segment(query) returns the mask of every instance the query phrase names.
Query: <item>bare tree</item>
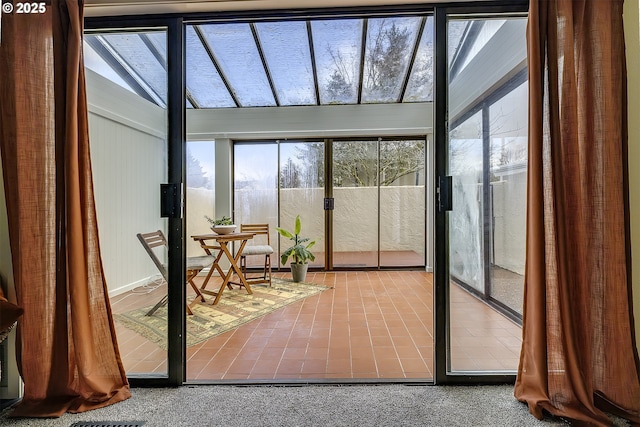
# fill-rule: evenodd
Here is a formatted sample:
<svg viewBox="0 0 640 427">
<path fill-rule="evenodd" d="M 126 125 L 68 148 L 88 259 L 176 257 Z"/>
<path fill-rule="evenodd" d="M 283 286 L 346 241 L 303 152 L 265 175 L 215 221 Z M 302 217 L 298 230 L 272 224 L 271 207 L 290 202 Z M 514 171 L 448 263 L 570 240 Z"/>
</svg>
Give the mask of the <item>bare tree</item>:
<svg viewBox="0 0 640 427">
<path fill-rule="evenodd" d="M 295 164 L 291 158 L 288 158 L 286 163 L 282 168 L 280 175 L 280 184 L 281 188 L 297 188 L 301 187 L 301 173 L 300 168 Z"/>
<path fill-rule="evenodd" d="M 334 185 L 339 187 L 354 186 L 376 186 L 379 182 L 382 187 L 392 185 L 403 177 L 412 174 L 418 176 L 424 169 L 425 140 L 400 140 L 398 141 L 381 141 L 380 146 L 380 154 L 378 158 L 378 146 L 377 141 L 341 141 L 333 149 L 333 171 Z M 296 157 L 308 165 L 303 173 L 309 182 L 315 182 L 320 186 L 324 185 L 324 145 L 320 143 L 311 143 L 297 149 Z"/>
<path fill-rule="evenodd" d="M 409 53 L 410 46 L 409 45 L 410 31 L 407 29 L 401 29 L 393 22 L 389 29 L 385 24 L 387 20 L 382 20 L 379 25 L 379 29 L 373 38 L 369 40 L 365 64 L 366 66 L 363 85 L 370 91 L 378 96 L 382 96 L 392 93 L 402 80 L 404 69 L 402 64 L 406 62 L 405 58 Z"/>
</svg>

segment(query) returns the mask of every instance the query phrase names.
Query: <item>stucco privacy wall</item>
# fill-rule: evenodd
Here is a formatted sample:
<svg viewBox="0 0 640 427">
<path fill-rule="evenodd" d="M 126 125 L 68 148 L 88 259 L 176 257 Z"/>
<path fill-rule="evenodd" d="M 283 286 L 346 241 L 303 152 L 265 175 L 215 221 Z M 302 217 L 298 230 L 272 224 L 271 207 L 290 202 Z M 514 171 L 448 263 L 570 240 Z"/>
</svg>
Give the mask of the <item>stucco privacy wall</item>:
<svg viewBox="0 0 640 427">
<path fill-rule="evenodd" d="M 380 217 L 393 219 L 382 224 L 380 236 L 386 250 L 424 252 L 425 240 L 416 236 L 424 236 L 425 225 L 424 186 L 381 187 L 380 196 L 383 201 L 380 208 Z M 335 225 L 335 233 L 341 236 L 334 247 L 334 251 L 376 251 L 378 234 L 377 223 L 378 213 L 376 209 L 364 210 L 360 207 L 376 203 L 379 191 L 376 187 L 345 187 L 333 189 L 336 200 L 344 200 L 344 209 Z M 310 220 L 303 223 L 303 235 L 317 240 L 317 249 L 322 252 L 324 243 L 324 221 L 322 211 L 323 189 L 282 189 L 280 194 L 281 218 L 294 218 L 299 214 L 301 218 Z M 214 191 L 201 188 L 187 188 L 187 203 L 188 207 L 187 222 L 189 233 L 206 233 L 210 231 L 204 215 L 210 216 L 214 208 Z M 236 193 L 239 200 L 252 200 L 251 210 L 255 212 L 271 212 L 274 203 L 273 190 L 259 191 L 238 189 Z M 269 222 L 272 229 L 279 224 L 277 218 L 253 214 L 251 222 Z M 198 244 L 188 238 L 187 247 L 187 256 L 199 256 L 203 252 Z M 291 229 L 293 225 L 288 223 L 282 225 L 286 229 Z M 274 230 L 271 237 L 274 242 L 277 236 Z"/>
</svg>

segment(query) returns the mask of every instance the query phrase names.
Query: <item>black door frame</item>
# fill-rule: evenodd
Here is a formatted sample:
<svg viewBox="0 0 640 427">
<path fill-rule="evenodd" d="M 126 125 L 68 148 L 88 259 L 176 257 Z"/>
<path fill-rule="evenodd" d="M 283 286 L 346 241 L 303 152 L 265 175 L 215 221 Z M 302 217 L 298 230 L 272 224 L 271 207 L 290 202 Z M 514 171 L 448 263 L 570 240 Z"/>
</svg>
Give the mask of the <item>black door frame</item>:
<svg viewBox="0 0 640 427">
<path fill-rule="evenodd" d="M 185 181 L 186 160 L 185 49 L 185 23 L 256 19 L 304 19 L 317 17 L 410 14 L 434 13 L 434 61 L 435 65 L 434 82 L 434 182 L 447 173 L 448 116 L 447 111 L 447 16 L 454 14 L 480 14 L 484 16 L 510 14 L 520 14 L 527 11 L 528 0 L 503 0 L 477 3 L 456 3 L 301 10 L 285 10 L 167 15 L 89 17 L 85 19 L 85 29 L 107 30 L 163 27 L 167 29 L 168 41 L 168 181 L 182 188 Z M 434 190 L 434 321 L 434 383 L 439 384 L 458 384 L 503 383 L 515 381 L 515 375 L 480 372 L 476 375 L 467 373 L 459 374 L 448 371 L 449 351 L 449 251 L 447 213 L 438 211 L 436 198 L 438 192 Z M 169 218 L 168 225 L 169 261 L 168 350 L 168 375 L 159 377 L 136 377 L 128 379 L 132 386 L 175 386 L 184 384 L 186 380 L 186 332 L 185 313 L 186 291 L 184 284 L 185 270 L 185 218 L 183 210 L 181 218 Z"/>
<path fill-rule="evenodd" d="M 434 380 L 435 384 L 495 384 L 515 382 L 516 375 L 496 372 L 482 371 L 475 373 L 450 371 L 450 320 L 451 312 L 449 303 L 450 299 L 449 238 L 448 211 L 438 209 L 438 188 L 436 188 L 434 204 L 435 208 L 434 217 L 435 240 L 434 259 Z M 448 105 L 448 81 L 449 71 L 448 62 L 447 25 L 449 16 L 487 17 L 502 16 L 520 16 L 528 10 L 527 2 L 512 2 L 508 4 L 472 5 L 450 5 L 436 6 L 434 18 L 435 24 L 434 36 L 435 42 L 435 74 L 434 125 L 435 149 L 435 167 L 436 187 L 439 180 L 448 175 L 448 130 L 449 126 Z"/>
</svg>

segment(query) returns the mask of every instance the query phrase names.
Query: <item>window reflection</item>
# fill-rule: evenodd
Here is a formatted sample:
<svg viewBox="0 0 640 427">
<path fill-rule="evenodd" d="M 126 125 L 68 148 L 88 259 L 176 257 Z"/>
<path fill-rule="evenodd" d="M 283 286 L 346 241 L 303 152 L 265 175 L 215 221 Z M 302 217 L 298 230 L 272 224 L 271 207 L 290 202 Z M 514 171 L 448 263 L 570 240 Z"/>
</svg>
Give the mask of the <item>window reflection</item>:
<svg viewBox="0 0 640 427">
<path fill-rule="evenodd" d="M 316 100 L 313 71 L 307 33 L 307 26 L 305 22 L 297 21 L 293 22 L 271 22 L 255 24 L 260 44 L 263 50 L 270 74 L 276 89 L 279 105 L 316 105 Z"/>
<path fill-rule="evenodd" d="M 381 18 L 329 19 L 190 24 L 185 26 L 186 106 L 195 109 L 214 108 L 292 106 L 371 103 L 421 102 L 432 101 L 433 83 L 433 17 L 393 17 Z M 120 85 L 163 107 L 167 106 L 166 91 L 167 45 L 155 31 L 144 34 L 120 34 L 86 35 L 87 66 Z M 457 39 L 459 44 L 467 30 L 461 27 Z"/>
<path fill-rule="evenodd" d="M 249 107 L 268 106 L 276 105 L 250 26 L 250 24 L 211 24 L 199 26 L 210 48 L 215 60 L 217 61 L 232 89 L 237 96 L 241 106 Z"/>
<path fill-rule="evenodd" d="M 410 18 L 385 18 L 368 20 L 367 37 L 364 64 L 362 99 L 362 103 L 371 103 L 394 102 L 398 100 L 401 88 L 405 78 L 411 57 L 414 48 L 420 22 L 420 18 L 414 17 Z"/>
<path fill-rule="evenodd" d="M 358 86 L 360 71 L 360 57 L 361 53 L 363 20 L 359 19 L 335 20 L 312 21 L 313 40 L 316 62 L 321 104 L 352 104 L 357 102 Z"/>
</svg>

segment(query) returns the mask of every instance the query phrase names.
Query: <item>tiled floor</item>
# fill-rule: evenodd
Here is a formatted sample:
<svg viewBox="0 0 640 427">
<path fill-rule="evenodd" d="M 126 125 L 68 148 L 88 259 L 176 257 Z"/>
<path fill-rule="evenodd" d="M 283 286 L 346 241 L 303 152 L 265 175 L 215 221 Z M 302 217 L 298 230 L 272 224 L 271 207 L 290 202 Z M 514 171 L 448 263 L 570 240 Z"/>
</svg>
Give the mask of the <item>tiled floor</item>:
<svg viewBox="0 0 640 427">
<path fill-rule="evenodd" d="M 333 287 L 326 291 L 295 303 L 187 349 L 187 378 L 191 381 L 244 380 L 281 381 L 293 380 L 370 379 L 432 379 L 433 373 L 432 275 L 424 272 L 394 271 L 374 271 L 370 272 L 309 272 L 306 281 Z M 516 370 L 520 346 L 520 328 L 457 286 L 452 284 L 451 360 L 453 370 Z M 121 354 L 128 374 L 141 373 L 164 373 L 166 369 L 166 352 L 136 333 L 117 324 Z M 154 302 L 163 292 L 161 287 L 149 294 L 125 294 L 112 299 L 114 313 Z"/>
</svg>

